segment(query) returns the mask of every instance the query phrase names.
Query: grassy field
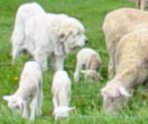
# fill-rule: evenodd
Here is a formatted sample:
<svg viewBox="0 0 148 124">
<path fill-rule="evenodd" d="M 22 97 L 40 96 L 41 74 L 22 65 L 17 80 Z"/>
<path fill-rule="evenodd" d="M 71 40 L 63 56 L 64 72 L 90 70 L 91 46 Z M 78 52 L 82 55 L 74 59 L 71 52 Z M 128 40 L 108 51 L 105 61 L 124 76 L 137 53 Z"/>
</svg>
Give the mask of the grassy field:
<svg viewBox="0 0 148 124">
<path fill-rule="evenodd" d="M 102 98 L 100 94 L 100 90 L 105 84 L 107 80 L 107 71 L 108 55 L 105 44 L 104 37 L 102 30 L 102 23 L 106 14 L 110 11 L 122 7 L 135 7 L 134 3 L 131 3 L 126 0 L 35 0 L 42 5 L 45 10 L 49 12 L 60 13 L 66 13 L 71 16 L 78 18 L 85 26 L 86 30 L 86 34 L 89 40 L 88 46 L 93 48 L 100 53 L 103 63 L 101 70 L 101 73 L 104 78 L 103 81 L 98 82 L 87 80 L 82 79 L 80 83 L 72 85 L 72 95 L 71 106 L 75 106 L 76 110 L 72 113 L 68 119 L 55 122 L 54 121 L 51 115 L 52 111 L 51 92 L 51 85 L 53 74 L 50 66 L 48 71 L 44 73 L 44 90 L 43 111 L 43 115 L 34 122 L 30 122 L 21 118 L 17 115 L 13 113 L 7 108 L 7 104 L 3 99 L 3 95 L 13 93 L 17 89 L 19 77 L 23 66 L 28 57 L 23 55 L 17 59 L 16 65 L 11 65 L 11 47 L 10 40 L 11 34 L 13 27 L 17 7 L 21 4 L 32 0 L 0 0 L 0 124 L 28 124 L 32 123 L 37 124 L 50 124 L 54 123 L 65 124 L 133 124 L 148 124 L 148 95 L 142 92 L 139 88 L 131 99 L 127 107 L 120 113 L 116 115 L 107 115 L 103 113 L 102 106 Z M 65 67 L 69 74 L 72 79 L 75 65 L 75 52 L 68 56 L 65 63 Z"/>
</svg>

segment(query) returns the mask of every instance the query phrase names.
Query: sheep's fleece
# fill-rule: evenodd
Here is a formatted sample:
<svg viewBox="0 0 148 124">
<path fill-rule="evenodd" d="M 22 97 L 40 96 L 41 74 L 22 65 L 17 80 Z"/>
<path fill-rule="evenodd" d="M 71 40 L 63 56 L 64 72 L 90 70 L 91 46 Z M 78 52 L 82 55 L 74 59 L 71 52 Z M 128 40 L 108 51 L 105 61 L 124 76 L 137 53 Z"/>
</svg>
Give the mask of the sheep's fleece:
<svg viewBox="0 0 148 124">
<path fill-rule="evenodd" d="M 148 25 L 145 25 L 140 27 L 136 30 L 129 33 L 122 37 L 117 46 L 115 56 L 114 64 L 116 69 L 115 71 L 115 75 L 112 80 L 108 81 L 105 87 L 101 90 L 103 98 L 103 105 L 106 112 L 114 112 L 119 110 L 125 105 L 126 105 L 129 98 L 130 94 L 137 86 L 142 85 L 146 82 L 148 81 Z"/>
<path fill-rule="evenodd" d="M 115 67 L 114 63 L 116 50 L 117 47 L 116 46 L 118 43 L 121 37 L 122 37 L 126 34 L 140 27 L 141 25 L 148 24 L 148 13 L 146 11 L 142 11 L 137 9 L 129 8 L 120 8 L 108 13 L 105 18 L 103 25 L 103 30 L 105 37 L 106 45 L 109 52 L 110 59 L 109 62 L 109 68 L 108 68 L 110 80 L 115 74 Z"/>
</svg>

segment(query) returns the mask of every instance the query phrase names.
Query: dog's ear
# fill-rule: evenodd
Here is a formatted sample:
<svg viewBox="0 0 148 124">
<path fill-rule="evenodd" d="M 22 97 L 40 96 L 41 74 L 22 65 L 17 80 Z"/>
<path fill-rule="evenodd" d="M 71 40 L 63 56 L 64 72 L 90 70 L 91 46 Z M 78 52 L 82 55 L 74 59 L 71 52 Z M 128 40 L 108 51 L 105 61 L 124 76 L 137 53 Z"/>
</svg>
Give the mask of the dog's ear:
<svg viewBox="0 0 148 124">
<path fill-rule="evenodd" d="M 67 38 L 72 34 L 72 30 L 73 30 L 71 26 L 71 25 L 66 24 L 62 24 L 62 25 L 58 32 L 58 37 L 60 42 L 66 42 Z"/>
</svg>

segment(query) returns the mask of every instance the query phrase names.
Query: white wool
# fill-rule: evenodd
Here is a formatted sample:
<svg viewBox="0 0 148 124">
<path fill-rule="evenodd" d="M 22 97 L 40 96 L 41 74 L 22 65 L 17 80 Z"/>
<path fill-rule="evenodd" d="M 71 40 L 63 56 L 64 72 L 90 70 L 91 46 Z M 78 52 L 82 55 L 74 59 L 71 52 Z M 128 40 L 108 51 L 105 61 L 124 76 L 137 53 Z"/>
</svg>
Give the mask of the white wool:
<svg viewBox="0 0 148 124">
<path fill-rule="evenodd" d="M 75 70 L 74 75 L 74 79 L 75 81 L 79 81 L 80 77 L 80 74 L 81 72 L 84 73 L 85 76 L 88 77 L 95 78 L 93 79 L 99 80 L 101 79 L 101 75 L 99 73 L 100 68 L 101 64 L 101 59 L 99 53 L 98 53 L 94 50 L 90 48 L 84 48 L 80 50 L 77 54 L 76 61 L 77 61 Z"/>
<path fill-rule="evenodd" d="M 66 71 L 64 71 L 60 70 L 62 71 L 57 71 L 54 76 L 52 84 L 52 93 L 53 97 L 52 99 L 54 108 L 53 113 L 53 114 L 55 118 L 56 121 L 59 117 L 60 118 L 68 117 L 70 109 L 71 110 L 73 109 L 70 107 L 69 106 L 70 101 L 71 97 L 71 81 Z"/>
<path fill-rule="evenodd" d="M 4 96 L 4 98 L 7 102 L 8 100 L 8 107 L 13 110 L 15 111 L 19 111 L 22 116 L 22 117 L 27 118 L 33 121 L 37 115 L 38 117 L 42 112 L 41 108 L 42 106 L 42 101 L 43 97 L 42 90 L 42 71 L 40 66 L 37 62 L 33 61 L 30 61 L 25 64 L 25 65 L 20 78 L 19 86 L 15 93 L 9 96 Z"/>
</svg>

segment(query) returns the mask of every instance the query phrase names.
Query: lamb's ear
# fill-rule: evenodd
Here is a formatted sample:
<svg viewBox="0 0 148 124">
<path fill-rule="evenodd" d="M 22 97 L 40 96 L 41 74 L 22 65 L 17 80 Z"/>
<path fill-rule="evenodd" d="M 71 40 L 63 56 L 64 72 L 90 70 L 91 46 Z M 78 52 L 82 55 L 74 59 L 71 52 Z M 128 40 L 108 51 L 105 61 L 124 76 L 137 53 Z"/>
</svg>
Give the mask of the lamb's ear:
<svg viewBox="0 0 148 124">
<path fill-rule="evenodd" d="M 12 96 L 5 95 L 7 96 L 3 96 L 3 99 L 7 101 L 9 101 L 11 97 Z"/>
<path fill-rule="evenodd" d="M 73 111 L 77 108 L 74 107 L 68 107 L 68 111 Z"/>
<path fill-rule="evenodd" d="M 80 72 L 83 74 L 87 74 L 89 72 L 86 70 L 81 70 Z"/>
<path fill-rule="evenodd" d="M 119 86 L 119 89 L 118 89 L 121 95 L 128 97 L 130 97 L 131 96 L 125 88 L 121 86 Z"/>
<path fill-rule="evenodd" d="M 103 88 L 99 91 L 101 91 L 101 95 L 104 96 L 107 94 L 105 88 Z"/>
</svg>

